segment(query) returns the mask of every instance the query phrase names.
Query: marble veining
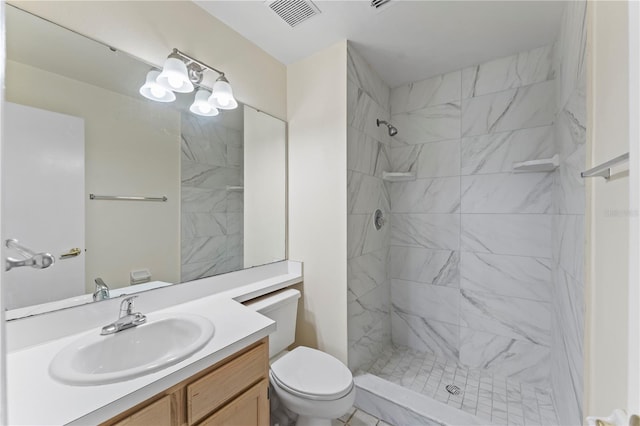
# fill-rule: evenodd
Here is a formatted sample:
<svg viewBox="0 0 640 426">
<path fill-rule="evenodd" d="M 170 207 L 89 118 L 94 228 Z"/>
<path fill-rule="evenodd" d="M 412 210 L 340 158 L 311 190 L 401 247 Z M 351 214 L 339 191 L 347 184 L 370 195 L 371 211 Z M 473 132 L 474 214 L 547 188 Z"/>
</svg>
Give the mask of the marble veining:
<svg viewBox="0 0 640 426">
<path fill-rule="evenodd" d="M 388 247 L 383 249 L 368 253 L 358 257 L 353 258 L 348 261 L 347 270 L 348 288 L 349 294 L 353 294 L 356 298 L 362 296 L 374 288 L 385 285 L 387 278 L 387 271 L 386 267 L 388 256 Z"/>
<path fill-rule="evenodd" d="M 548 346 L 471 329 L 462 326 L 460 338 L 460 364 L 473 368 L 477 368 L 515 380 L 544 388 L 549 387 L 550 359 L 550 350 Z"/>
<path fill-rule="evenodd" d="M 461 227 L 461 250 L 466 251 L 511 255 L 528 256 L 547 258 L 551 258 L 551 216 L 534 214 L 462 214 Z"/>
<path fill-rule="evenodd" d="M 181 188 L 181 210 L 186 213 L 215 212 L 225 212 L 227 209 L 227 193 L 226 189 L 215 189 L 191 187 L 186 186 L 186 187 Z"/>
<path fill-rule="evenodd" d="M 381 177 L 384 171 L 389 171 L 391 167 L 386 145 L 374 139 L 362 132 L 354 128 L 349 126 L 347 130 L 347 169 L 372 176 Z"/>
<path fill-rule="evenodd" d="M 394 213 L 391 218 L 391 244 L 397 246 L 424 247 L 424 248 L 458 250 L 460 245 L 460 221 L 458 215 L 450 214 L 406 214 Z"/>
<path fill-rule="evenodd" d="M 428 284 L 459 287 L 459 252 L 451 250 L 438 250 L 408 247 L 392 246 L 390 250 L 389 263 L 389 274 L 390 278 L 400 279 Z"/>
<path fill-rule="evenodd" d="M 447 141 L 435 142 L 403 147 L 395 147 L 390 150 L 391 161 L 394 166 L 394 170 L 401 171 L 415 172 L 418 178 L 430 178 L 437 177 L 458 176 L 460 171 L 460 142 L 457 140 L 449 140 Z"/>
<path fill-rule="evenodd" d="M 383 286 L 380 286 L 375 288 L 359 298 L 348 303 L 348 313 L 349 317 L 348 326 L 348 335 L 358 340 L 371 331 L 375 325 L 388 318 L 389 312 L 389 304 L 388 289 Z"/>
<path fill-rule="evenodd" d="M 554 92 L 555 88 L 555 81 L 544 82 L 496 93 L 468 99 L 462 101 L 461 124 L 462 136 L 470 136 L 548 125 L 553 122 L 556 109 Z"/>
<path fill-rule="evenodd" d="M 419 316 L 426 321 L 430 319 L 455 325 L 459 324 L 459 303 L 460 293 L 457 288 L 453 288 L 401 280 L 393 279 L 391 282 L 391 302 L 394 307 L 407 314 Z"/>
<path fill-rule="evenodd" d="M 378 127 L 376 124 L 376 119 L 389 120 L 389 111 L 377 103 L 364 91 L 359 87 L 353 84 L 347 84 L 347 104 L 348 111 L 347 124 L 375 139 L 384 142 L 388 141 L 389 138 L 386 127 Z"/>
<path fill-rule="evenodd" d="M 219 263 L 224 262 L 227 238 L 224 234 L 220 236 L 208 237 L 198 237 L 185 240 L 181 245 L 182 260 L 183 264 L 202 262 L 206 260 L 210 260 L 214 263 Z"/>
<path fill-rule="evenodd" d="M 549 346 L 551 330 L 551 309 L 549 303 L 495 295 L 466 290 L 461 290 L 461 313 L 460 322 L 463 326 L 479 331 L 490 332 L 504 336 L 522 340 L 541 345 Z"/>
<path fill-rule="evenodd" d="M 564 105 L 575 88 L 584 85 L 586 80 L 585 69 L 587 32 L 587 2 L 583 0 L 573 2 L 567 7 L 563 16 L 563 21 L 561 27 L 561 33 L 559 37 L 557 57 L 559 64 L 559 70 L 560 86 L 558 104 Z"/>
<path fill-rule="evenodd" d="M 553 175 L 549 173 L 524 173 L 520 174 L 497 174 L 466 176 L 461 177 L 461 213 L 551 213 Z"/>
<path fill-rule="evenodd" d="M 585 167 L 586 109 L 584 77 L 585 1 L 568 3 L 557 43 L 405 85 L 387 91 L 358 54 L 349 59 L 348 100 L 348 138 L 349 200 L 348 233 L 349 272 L 348 299 L 354 325 L 349 327 L 349 366 L 355 368 L 380 365 L 385 341 L 437 355 L 480 372 L 477 401 L 438 396 L 439 384 L 430 384 L 415 358 L 404 353 L 392 367 L 388 364 L 377 373 L 412 390 L 427 389 L 434 397 L 495 424 L 558 424 L 551 395 L 528 387 L 554 388 L 560 424 L 579 424 L 581 418 L 583 307 L 584 184 L 578 173 Z M 556 173 L 512 173 L 513 162 L 552 157 L 559 153 L 561 163 Z M 416 181 L 378 184 L 383 169 L 416 172 Z M 370 207 L 383 204 L 390 221 L 381 232 L 373 232 Z M 390 138 L 371 126 L 377 118 L 388 118 L 400 130 L 397 137 Z M 503 379 L 482 382 L 482 374 L 497 374 Z M 464 381 L 453 373 L 444 370 L 441 378 Z M 505 387 L 492 399 L 487 399 L 496 386 Z"/>
<path fill-rule="evenodd" d="M 531 257 L 499 255 L 486 253 L 468 252 L 462 252 L 460 263 L 460 288 L 467 290 L 548 302 L 551 302 L 551 289 L 552 275 L 550 259 Z"/>
<path fill-rule="evenodd" d="M 182 238 L 193 238 L 199 236 L 212 237 L 214 236 L 227 235 L 227 215 L 222 213 L 183 213 L 181 217 L 182 225 Z"/>
<path fill-rule="evenodd" d="M 460 100 L 461 82 L 461 71 L 455 71 L 450 73 L 436 76 L 431 78 L 403 85 L 396 88 L 391 91 L 391 114 L 399 114 L 409 112 L 432 106 L 449 103 L 455 101 Z"/>
<path fill-rule="evenodd" d="M 242 184 L 242 175 L 240 169 L 213 165 L 200 162 L 182 161 L 182 186 L 193 186 L 203 188 L 226 188 L 227 185 Z"/>
<path fill-rule="evenodd" d="M 213 121 L 185 113 L 182 114 L 181 145 L 181 280 L 186 281 L 243 268 L 243 193 L 229 193 L 225 187 L 243 185 L 243 161 L 242 130 L 229 127 L 220 121 Z"/>
<path fill-rule="evenodd" d="M 382 209 L 388 221 L 391 214 L 390 199 L 387 186 L 382 181 L 382 172 L 392 170 L 388 150 L 389 137 L 385 127 L 376 127 L 376 119 L 389 120 L 389 89 L 354 48 L 352 43 L 348 43 L 347 52 L 347 211 L 347 291 L 348 341 L 349 345 L 348 366 L 353 369 L 365 368 L 373 363 L 383 347 L 391 342 L 390 298 L 387 266 L 388 262 L 390 225 L 386 224 L 380 231 L 375 229 L 373 219 L 374 210 Z"/>
<path fill-rule="evenodd" d="M 553 258 L 557 267 L 561 268 L 573 278 L 581 281 L 584 273 L 584 242 L 585 224 L 584 215 L 555 215 L 553 221 L 554 236 L 553 253 Z"/>
<path fill-rule="evenodd" d="M 367 369 L 377 360 L 381 351 L 391 343 L 391 322 L 388 318 L 375 324 L 368 333 L 359 339 L 355 340 L 349 335 L 349 348 L 350 346 L 348 365 L 352 370 Z"/>
<path fill-rule="evenodd" d="M 495 60 L 462 70 L 462 99 L 474 97 L 554 79 L 555 73 L 553 57 L 554 50 L 552 45 L 538 48 Z"/>
<path fill-rule="evenodd" d="M 464 138 L 461 141 L 461 175 L 468 175 L 507 172 L 511 172 L 513 168 L 513 163 L 530 160 L 550 158 L 558 152 L 554 142 L 553 126 L 538 127 Z"/>
<path fill-rule="evenodd" d="M 389 89 L 386 85 L 377 75 L 360 54 L 349 44 L 347 51 L 347 78 L 352 81 L 354 85 L 360 88 L 379 105 L 386 106 L 389 104 L 390 93 Z"/>
<path fill-rule="evenodd" d="M 584 183 L 579 174 L 586 166 L 586 79 L 585 64 L 587 27 L 586 23 L 587 1 L 569 2 L 565 8 L 557 46 L 556 59 L 558 69 L 557 102 L 559 109 L 554 126 L 556 143 L 559 149 L 561 160 L 554 185 L 553 207 L 556 214 L 553 219 L 552 265 L 553 285 L 552 306 L 554 324 L 552 335 L 550 373 L 560 424 L 575 425 L 582 424 L 585 415 L 582 402 L 584 391 L 583 373 L 584 353 L 584 272 L 585 198 Z"/>
<path fill-rule="evenodd" d="M 410 145 L 444 140 L 460 138 L 460 123 L 461 109 L 460 102 L 458 101 L 439 105 L 432 106 L 406 113 L 394 114 L 391 117 L 391 121 L 397 128 L 402 130 L 389 141 L 393 146 Z"/>
<path fill-rule="evenodd" d="M 347 177 L 348 212 L 352 214 L 366 214 L 374 211 L 379 208 L 385 211 L 390 211 L 389 199 L 384 185 L 381 179 L 348 170 Z"/>
<path fill-rule="evenodd" d="M 458 360 L 459 333 L 458 326 L 433 320 L 429 320 L 417 315 L 404 311 L 393 303 L 393 308 L 391 314 L 391 332 L 393 344 L 405 346 L 428 352 Z"/>
<path fill-rule="evenodd" d="M 376 230 L 374 224 L 374 212 L 370 214 L 352 214 L 347 216 L 347 230 L 348 234 L 347 243 L 347 249 L 348 259 L 356 257 L 375 251 L 379 250 L 388 245 L 388 238 L 389 226 L 383 226 L 381 230 Z"/>
<path fill-rule="evenodd" d="M 444 178 L 420 179 L 410 182 L 397 182 L 388 184 L 391 205 L 394 213 L 455 213 L 459 211 L 460 205 L 460 177 L 446 177 Z"/>
</svg>

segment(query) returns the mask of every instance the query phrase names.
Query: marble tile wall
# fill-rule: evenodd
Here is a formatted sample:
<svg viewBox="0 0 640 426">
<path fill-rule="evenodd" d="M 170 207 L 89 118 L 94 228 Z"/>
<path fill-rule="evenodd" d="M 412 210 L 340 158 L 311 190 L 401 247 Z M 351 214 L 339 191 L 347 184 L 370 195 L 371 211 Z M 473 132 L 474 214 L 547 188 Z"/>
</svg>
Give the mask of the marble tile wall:
<svg viewBox="0 0 640 426">
<path fill-rule="evenodd" d="M 182 113 L 181 154 L 181 281 L 187 281 L 243 268 L 243 193 L 227 191 L 227 186 L 241 186 L 243 178 L 243 144 L 242 129 L 236 129 L 223 126 L 213 117 L 199 117 L 192 114 Z"/>
<path fill-rule="evenodd" d="M 348 203 L 347 230 L 348 270 L 348 337 L 349 343 L 348 364 L 353 371 L 365 370 L 378 359 L 379 355 L 391 342 L 391 330 L 389 314 L 390 304 L 389 282 L 387 270 L 390 232 L 389 216 L 391 211 L 389 193 L 382 180 L 382 172 L 390 170 L 388 151 L 389 138 L 385 127 L 377 128 L 376 119 L 389 120 L 389 89 L 357 52 L 350 43 L 348 49 L 347 114 L 348 129 L 347 133 Z M 388 222 L 381 230 L 376 230 L 373 224 L 373 216 L 376 209 L 382 209 Z"/>
<path fill-rule="evenodd" d="M 553 322 L 551 361 L 551 381 L 560 423 L 564 425 L 581 425 L 583 417 L 583 396 L 584 282 L 584 246 L 585 232 L 584 228 L 585 196 L 584 183 L 579 174 L 586 166 L 585 154 L 586 140 L 586 89 L 585 66 L 586 42 L 586 1 L 568 2 L 565 9 L 555 59 L 558 74 L 556 91 L 558 110 L 554 127 L 555 137 L 561 162 L 553 184 L 552 251 L 552 268 L 553 282 L 551 311 Z"/>
<path fill-rule="evenodd" d="M 394 171 L 412 171 L 416 173 L 416 181 L 386 183 L 392 212 L 388 271 L 391 293 L 391 336 L 394 344 L 447 357 L 468 367 L 484 369 L 511 379 L 539 386 L 549 386 L 552 316 L 552 261 L 551 238 L 554 208 L 554 173 L 512 173 L 513 162 L 550 157 L 556 153 L 554 123 L 556 116 L 556 72 L 553 46 L 546 46 L 393 89 L 390 96 L 391 121 L 400 131 L 389 143 L 389 160 Z"/>
</svg>

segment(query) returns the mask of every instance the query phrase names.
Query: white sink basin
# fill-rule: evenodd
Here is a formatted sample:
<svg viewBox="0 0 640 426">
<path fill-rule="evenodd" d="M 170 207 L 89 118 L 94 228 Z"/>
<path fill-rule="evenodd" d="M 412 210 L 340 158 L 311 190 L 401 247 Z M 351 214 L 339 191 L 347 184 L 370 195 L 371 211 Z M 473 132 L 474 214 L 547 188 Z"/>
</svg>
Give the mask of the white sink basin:
<svg viewBox="0 0 640 426">
<path fill-rule="evenodd" d="M 105 336 L 100 335 L 100 331 L 96 330 L 94 334 L 88 335 L 75 341 L 61 350 L 54 358 L 49 367 L 49 372 L 53 378 L 63 383 L 74 385 L 95 385 L 112 383 L 134 378 L 157 371 L 182 361 L 203 347 L 214 335 L 214 326 L 207 318 L 189 314 L 177 314 L 148 320 L 145 324 Z"/>
</svg>

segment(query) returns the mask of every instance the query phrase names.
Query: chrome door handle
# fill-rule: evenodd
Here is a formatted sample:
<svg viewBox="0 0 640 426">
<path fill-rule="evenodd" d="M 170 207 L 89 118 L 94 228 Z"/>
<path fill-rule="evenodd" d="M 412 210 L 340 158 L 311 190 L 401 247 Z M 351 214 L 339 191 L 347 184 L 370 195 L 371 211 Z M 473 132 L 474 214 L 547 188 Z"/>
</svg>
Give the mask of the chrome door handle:
<svg viewBox="0 0 640 426">
<path fill-rule="evenodd" d="M 81 254 L 81 249 L 79 248 L 71 248 L 67 253 L 63 253 L 60 257 L 61 260 L 73 257 L 75 257 Z"/>
</svg>

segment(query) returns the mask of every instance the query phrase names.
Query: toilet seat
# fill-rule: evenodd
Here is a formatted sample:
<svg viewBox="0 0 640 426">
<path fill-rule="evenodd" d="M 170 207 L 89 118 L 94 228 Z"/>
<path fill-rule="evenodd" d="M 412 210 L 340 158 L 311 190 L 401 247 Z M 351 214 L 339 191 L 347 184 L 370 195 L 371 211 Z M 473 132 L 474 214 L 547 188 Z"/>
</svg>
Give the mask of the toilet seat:
<svg viewBox="0 0 640 426">
<path fill-rule="evenodd" d="M 339 399 L 349 394 L 354 386 L 352 374 L 348 368 L 333 356 L 317 350 L 302 346 L 290 352 L 272 364 L 270 375 L 272 379 L 282 389 L 294 395 L 311 400 L 327 401 Z"/>
</svg>

